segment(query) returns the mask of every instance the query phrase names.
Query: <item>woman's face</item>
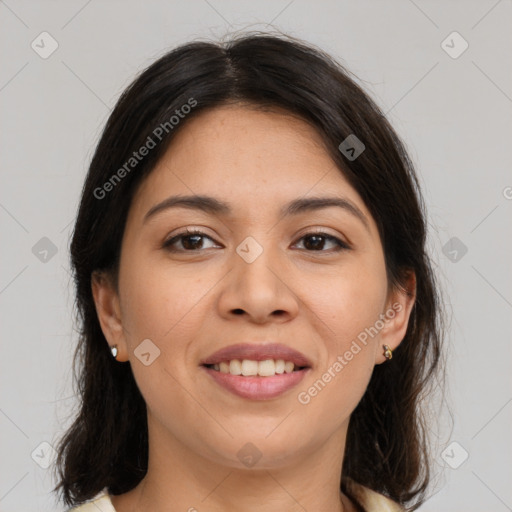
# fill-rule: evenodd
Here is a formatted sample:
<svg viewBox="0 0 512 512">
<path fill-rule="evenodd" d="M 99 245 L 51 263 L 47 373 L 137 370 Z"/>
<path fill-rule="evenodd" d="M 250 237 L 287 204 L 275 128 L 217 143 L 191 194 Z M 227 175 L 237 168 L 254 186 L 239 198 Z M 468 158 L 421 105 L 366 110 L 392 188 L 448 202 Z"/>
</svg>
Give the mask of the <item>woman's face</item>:
<svg viewBox="0 0 512 512">
<path fill-rule="evenodd" d="M 350 415 L 364 394 L 375 365 L 385 361 L 382 344 L 395 348 L 404 336 L 412 302 L 405 294 L 388 289 L 384 256 L 376 224 L 362 200 L 329 157 L 313 127 L 290 116 L 231 106 L 208 111 L 189 121 L 176 136 L 165 155 L 136 192 L 128 217 L 122 244 L 118 292 L 111 289 L 105 281 L 93 280 L 93 289 L 102 327 L 108 342 L 119 346 L 118 361 L 129 361 L 148 410 L 150 440 L 162 442 L 227 466 L 243 468 L 257 461 L 259 468 L 289 464 L 315 451 L 329 439 L 343 439 Z M 305 370 L 268 376 L 230 376 L 222 371 L 237 371 L 237 362 L 207 368 L 202 363 L 218 350 L 240 344 L 259 345 L 242 366 L 245 373 L 282 371 L 282 363 L 253 363 L 258 359 L 293 359 L 293 355 L 260 351 L 261 345 L 280 344 L 299 352 L 308 360 Z M 224 209 L 189 207 L 168 202 L 175 196 L 208 196 L 226 205 Z M 314 207 L 306 202 L 314 198 L 340 199 L 341 206 Z M 186 229 L 202 233 L 178 238 Z M 303 207 L 288 208 L 291 202 L 303 201 Z"/>
</svg>

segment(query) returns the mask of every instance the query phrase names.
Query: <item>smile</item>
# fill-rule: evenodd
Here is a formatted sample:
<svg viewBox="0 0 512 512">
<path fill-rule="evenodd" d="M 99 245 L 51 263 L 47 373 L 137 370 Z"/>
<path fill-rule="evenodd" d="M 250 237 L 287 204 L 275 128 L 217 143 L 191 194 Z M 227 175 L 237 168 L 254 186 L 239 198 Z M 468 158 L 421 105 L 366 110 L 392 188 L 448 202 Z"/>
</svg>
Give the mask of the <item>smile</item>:
<svg viewBox="0 0 512 512">
<path fill-rule="evenodd" d="M 279 396 L 299 384 L 311 368 L 301 367 L 296 367 L 293 363 L 280 360 L 253 361 L 249 360 L 234 360 L 218 364 L 201 366 L 217 384 L 226 390 L 240 397 L 255 400 L 268 400 Z"/>
</svg>

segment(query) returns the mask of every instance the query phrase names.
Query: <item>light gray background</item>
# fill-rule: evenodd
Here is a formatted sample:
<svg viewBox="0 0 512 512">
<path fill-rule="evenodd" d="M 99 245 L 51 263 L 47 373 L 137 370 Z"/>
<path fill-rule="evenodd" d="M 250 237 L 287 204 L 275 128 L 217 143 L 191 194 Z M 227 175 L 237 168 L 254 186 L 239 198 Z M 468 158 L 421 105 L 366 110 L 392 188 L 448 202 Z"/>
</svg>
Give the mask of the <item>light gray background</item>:
<svg viewBox="0 0 512 512">
<path fill-rule="evenodd" d="M 420 509 L 424 512 L 512 511 L 511 470 L 512 439 L 511 338 L 512 281 L 510 272 L 512 187 L 511 156 L 512 115 L 511 36 L 511 0 L 451 1 L 402 0 L 386 1 L 224 1 L 220 0 L 166 1 L 40 1 L 0 0 L 1 26 L 0 107 L 3 119 L 0 146 L 2 165 L 0 197 L 2 264 L 0 272 L 1 335 L 0 382 L 0 511 L 62 511 L 50 491 L 54 484 L 50 471 L 38 466 L 51 458 L 51 450 L 43 441 L 53 445 L 69 423 L 73 408 L 70 365 L 76 338 L 72 321 L 73 289 L 70 281 L 67 246 L 82 184 L 98 136 L 116 99 L 136 73 L 169 48 L 194 38 L 219 37 L 234 29 L 268 29 L 267 23 L 322 47 L 345 63 L 382 107 L 407 144 L 421 177 L 429 210 L 430 248 L 453 317 L 449 331 L 448 400 L 453 412 L 453 430 L 447 421 L 436 452 L 438 471 L 437 493 Z M 31 47 L 32 40 L 42 46 L 40 32 L 48 31 L 60 46 L 49 58 L 43 60 Z M 440 44 L 456 30 L 470 46 L 457 58 L 452 58 Z M 43 237 L 49 238 L 59 251 L 53 257 L 33 254 L 32 248 Z M 452 36 L 446 42 L 453 54 L 461 50 L 463 41 Z"/>
</svg>

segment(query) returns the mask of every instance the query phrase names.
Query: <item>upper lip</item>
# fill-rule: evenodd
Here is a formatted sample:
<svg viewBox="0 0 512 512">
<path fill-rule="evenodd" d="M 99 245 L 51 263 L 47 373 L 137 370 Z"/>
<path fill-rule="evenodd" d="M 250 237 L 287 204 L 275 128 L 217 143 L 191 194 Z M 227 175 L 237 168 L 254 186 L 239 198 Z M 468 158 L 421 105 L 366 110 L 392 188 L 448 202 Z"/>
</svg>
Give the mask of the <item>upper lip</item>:
<svg viewBox="0 0 512 512">
<path fill-rule="evenodd" d="M 278 360 L 279 359 L 292 362 L 299 367 L 311 367 L 311 363 L 305 355 L 298 351 L 285 345 L 277 343 L 242 343 L 228 346 L 216 351 L 205 359 L 201 361 L 201 365 L 208 365 L 217 364 L 224 361 L 228 361 L 236 359 L 241 360 L 247 359 L 249 360 L 262 361 L 270 359 Z"/>
</svg>

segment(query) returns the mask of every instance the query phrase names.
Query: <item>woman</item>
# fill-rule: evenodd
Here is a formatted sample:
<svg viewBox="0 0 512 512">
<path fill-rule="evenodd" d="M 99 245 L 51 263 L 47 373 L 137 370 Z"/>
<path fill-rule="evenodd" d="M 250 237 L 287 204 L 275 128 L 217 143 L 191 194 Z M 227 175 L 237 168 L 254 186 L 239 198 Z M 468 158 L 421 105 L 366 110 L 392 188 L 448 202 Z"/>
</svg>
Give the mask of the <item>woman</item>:
<svg viewBox="0 0 512 512">
<path fill-rule="evenodd" d="M 424 500 L 430 476 L 426 425 L 419 406 L 438 370 L 441 346 L 440 308 L 437 289 L 426 249 L 426 216 L 415 173 L 400 140 L 377 107 L 338 63 L 320 50 L 289 37 L 250 34 L 219 44 L 195 42 L 173 49 L 145 70 L 122 95 L 107 123 L 86 178 L 71 247 L 82 331 L 77 354 L 80 413 L 60 444 L 58 466 L 63 501 L 77 511 L 280 510 L 378 511 L 415 510 Z"/>
</svg>

